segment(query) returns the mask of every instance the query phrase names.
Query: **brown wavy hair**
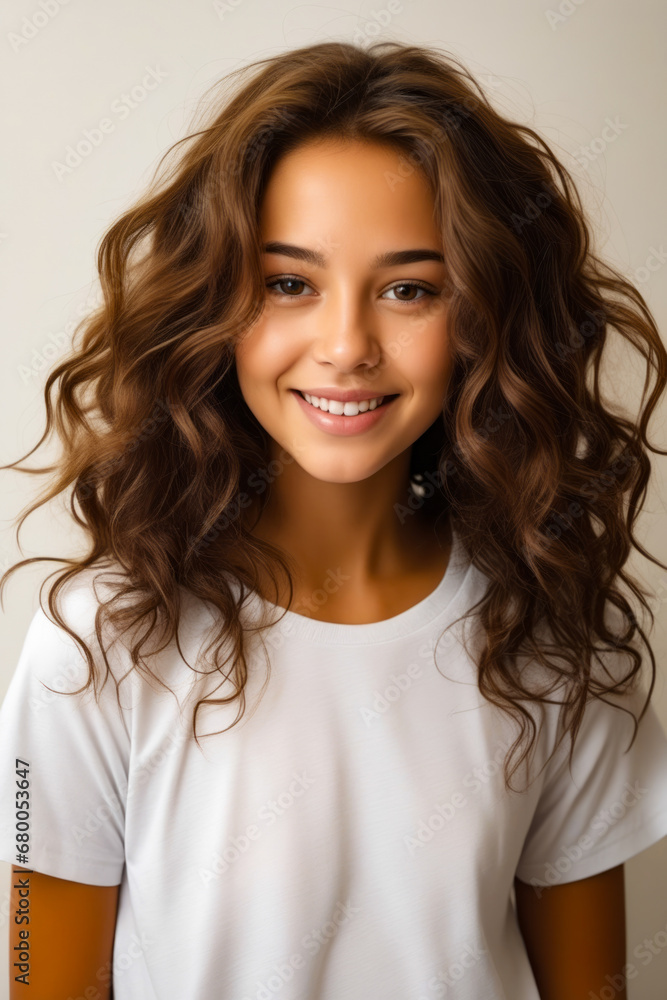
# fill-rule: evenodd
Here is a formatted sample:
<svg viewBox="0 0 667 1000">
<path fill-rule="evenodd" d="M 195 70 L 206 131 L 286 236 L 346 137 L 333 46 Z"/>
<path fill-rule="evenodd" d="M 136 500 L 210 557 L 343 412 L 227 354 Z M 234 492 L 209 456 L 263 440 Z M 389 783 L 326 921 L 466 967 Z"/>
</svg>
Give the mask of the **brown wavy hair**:
<svg viewBox="0 0 667 1000">
<path fill-rule="evenodd" d="M 266 294 L 259 236 L 259 207 L 270 172 L 280 157 L 310 139 L 360 140 L 388 145 L 398 154 L 394 185 L 415 168 L 431 182 L 446 255 L 449 345 L 454 364 L 441 418 L 413 444 L 410 469 L 417 505 L 448 513 L 468 558 L 489 579 L 485 595 L 472 609 L 485 637 L 476 662 L 480 692 L 521 724 L 504 769 L 521 748 L 523 761 L 535 741 L 535 725 L 526 703 L 549 700 L 526 686 L 516 658 L 526 649 L 567 691 L 559 718 L 574 743 L 587 699 L 632 688 L 643 660 L 631 641 L 637 631 L 649 649 L 652 673 L 646 709 L 655 683 L 655 657 L 645 633 L 617 582 L 625 582 L 654 620 L 643 588 L 623 570 L 632 548 L 667 569 L 635 540 L 632 529 L 647 490 L 651 466 L 646 428 L 667 381 L 667 356 L 651 312 L 637 288 L 593 253 L 587 221 L 573 179 L 535 130 L 502 117 L 466 68 L 446 51 L 391 41 L 364 48 L 342 42 L 315 44 L 248 64 L 219 81 L 212 90 L 216 112 L 162 156 L 146 194 L 107 230 L 97 252 L 103 304 L 79 324 L 80 344 L 50 372 L 45 385 L 46 430 L 25 461 L 55 429 L 63 449 L 58 464 L 24 473 L 56 473 L 42 497 L 22 514 L 17 527 L 38 507 L 72 487 L 69 511 L 90 542 L 86 557 L 54 560 L 68 564 L 49 591 L 48 606 L 57 623 L 81 644 L 94 679 L 94 662 L 84 641 L 61 619 L 55 600 L 66 580 L 106 561 L 121 567 L 121 584 L 96 610 L 95 629 L 100 645 L 102 614 L 111 625 L 147 629 L 130 647 L 132 666 L 156 677 L 141 652 L 150 637 L 177 638 L 184 591 L 220 612 L 220 627 L 211 641 L 216 668 L 234 692 L 209 704 L 240 701 L 235 725 L 245 711 L 246 633 L 239 616 L 246 589 L 260 590 L 258 569 L 285 573 L 292 602 L 292 576 L 284 553 L 254 536 L 245 514 L 247 482 L 267 483 L 269 437 L 242 400 L 234 365 L 234 344 L 262 313 Z M 635 421 L 602 402 L 600 388 L 601 362 L 612 329 L 636 348 L 647 362 L 641 409 Z M 629 654 L 629 671 L 619 680 L 595 679 L 593 655 L 607 650 Z M 608 604 L 618 610 L 624 627 L 612 630 L 604 615 Z M 229 640 L 233 664 L 226 673 L 217 658 Z M 21 560 L 2 576 L 0 594 L 8 576 L 33 558 Z M 557 661 L 545 657 L 547 634 Z M 261 510 L 270 496 L 270 485 L 260 497 Z M 427 474 L 434 489 L 419 489 Z M 656 381 L 647 399 L 651 367 Z"/>
</svg>

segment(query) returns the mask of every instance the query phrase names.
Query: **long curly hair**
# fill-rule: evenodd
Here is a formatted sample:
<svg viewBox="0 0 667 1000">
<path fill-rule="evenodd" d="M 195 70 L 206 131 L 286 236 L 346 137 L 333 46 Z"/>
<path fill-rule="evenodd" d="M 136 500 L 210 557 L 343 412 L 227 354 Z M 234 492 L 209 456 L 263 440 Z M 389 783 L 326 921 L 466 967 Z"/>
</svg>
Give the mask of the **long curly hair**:
<svg viewBox="0 0 667 1000">
<path fill-rule="evenodd" d="M 415 169 L 431 182 L 446 257 L 449 348 L 453 365 L 441 418 L 414 443 L 411 454 L 412 503 L 448 513 L 469 560 L 489 579 L 484 597 L 472 608 L 484 639 L 476 659 L 479 691 L 519 723 L 520 732 L 505 762 L 505 782 L 533 745 L 536 728 L 527 703 L 549 700 L 526 686 L 516 658 L 526 650 L 564 689 L 560 721 L 574 742 L 588 698 L 631 689 L 643 660 L 632 639 L 638 633 L 649 650 L 652 674 L 646 709 L 655 683 L 655 658 L 646 634 L 618 582 L 625 583 L 652 617 L 645 590 L 623 569 L 633 547 L 667 570 L 635 538 L 632 531 L 647 489 L 651 466 L 646 428 L 667 381 L 667 356 L 652 314 L 638 289 L 594 254 L 582 204 L 571 176 L 535 130 L 502 117 L 466 68 L 446 51 L 391 41 L 361 47 L 343 42 L 318 43 L 244 65 L 209 89 L 216 110 L 161 157 L 146 194 L 107 230 L 97 252 L 103 303 L 77 326 L 71 353 L 49 373 L 44 390 L 47 428 L 24 462 L 55 429 L 63 450 L 57 464 L 23 473 L 55 473 L 45 493 L 20 516 L 16 536 L 29 513 L 72 487 L 68 510 L 89 541 L 88 555 L 70 559 L 48 594 L 50 614 L 82 646 L 95 685 L 95 664 L 85 642 L 60 616 L 55 599 L 68 579 L 107 562 L 121 568 L 119 585 L 96 610 L 95 629 L 109 674 L 100 623 L 132 630 L 131 666 L 156 677 L 142 651 L 151 637 L 179 643 L 178 625 L 186 592 L 219 612 L 219 627 L 211 639 L 215 668 L 232 686 L 232 693 L 209 704 L 239 701 L 238 722 L 245 709 L 247 634 L 240 617 L 246 590 L 259 590 L 260 568 L 275 582 L 280 571 L 294 594 L 288 554 L 254 536 L 245 515 L 248 482 L 265 483 L 261 510 L 270 496 L 269 438 L 242 398 L 234 367 L 234 344 L 262 313 L 266 297 L 259 236 L 259 209 L 270 172 L 280 157 L 310 139 L 335 138 L 383 143 L 397 152 L 397 171 L 386 180 L 395 185 Z M 601 361 L 612 329 L 635 347 L 647 362 L 641 409 L 635 420 L 603 403 L 600 388 Z M 629 654 L 628 672 L 621 678 L 596 678 L 591 661 L 604 651 Z M 605 621 L 606 606 L 615 606 L 622 628 Z M 0 580 L 0 595 L 10 573 L 37 559 L 23 559 Z M 231 655 L 217 662 L 227 641 Z M 656 383 L 647 398 L 651 367 Z"/>
</svg>

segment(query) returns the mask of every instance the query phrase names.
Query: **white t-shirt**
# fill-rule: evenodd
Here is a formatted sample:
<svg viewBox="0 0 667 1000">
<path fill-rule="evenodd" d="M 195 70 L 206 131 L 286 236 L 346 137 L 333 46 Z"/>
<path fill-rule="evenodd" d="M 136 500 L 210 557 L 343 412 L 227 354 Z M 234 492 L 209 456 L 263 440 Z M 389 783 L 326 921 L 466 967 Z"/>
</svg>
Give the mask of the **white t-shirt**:
<svg viewBox="0 0 667 1000">
<path fill-rule="evenodd" d="M 120 684 L 121 710 L 109 677 L 96 704 L 92 691 L 69 697 L 43 689 L 75 690 L 87 677 L 85 658 L 76 643 L 37 609 L 0 713 L 0 859 L 16 863 L 16 791 L 29 780 L 29 851 L 24 866 L 60 878 L 120 888 L 113 960 L 114 1000 L 428 1000 L 449 995 L 460 1000 L 540 1000 L 514 912 L 513 878 L 543 886 L 585 878 L 620 864 L 667 835 L 667 740 L 651 703 L 631 749 L 632 717 L 598 701 L 588 703 L 569 775 L 565 740 L 551 763 L 538 774 L 555 742 L 558 705 L 547 705 L 528 789 L 523 768 L 513 775 L 518 792 L 504 791 L 502 759 L 519 732 L 509 717 L 479 694 L 473 662 L 465 653 L 457 630 L 442 631 L 482 595 L 486 578 L 466 562 L 456 534 L 450 563 L 440 584 L 427 598 L 393 618 L 359 626 L 323 622 L 289 611 L 263 638 L 252 637 L 244 719 L 221 735 L 201 736 L 202 752 L 188 735 L 194 702 L 223 681 L 203 674 L 195 690 L 192 673 L 173 643 L 150 664 L 179 697 L 134 671 Z M 191 599 L 179 635 L 186 662 L 210 671 L 212 661 L 196 660 L 215 621 L 211 607 Z M 97 599 L 90 570 L 67 590 L 61 609 L 74 631 L 91 636 Z M 199 710 L 197 734 L 231 727 L 240 709 L 236 702 Z M 121 641 L 107 653 L 117 681 L 129 670 L 129 656 Z M 242 609 L 250 616 L 273 607 L 253 592 Z M 639 690 L 627 703 L 637 715 L 646 695 Z M 221 698 L 231 690 L 225 680 L 212 696 Z M 110 969 L 99 969 L 99 983 L 109 982 Z"/>
</svg>

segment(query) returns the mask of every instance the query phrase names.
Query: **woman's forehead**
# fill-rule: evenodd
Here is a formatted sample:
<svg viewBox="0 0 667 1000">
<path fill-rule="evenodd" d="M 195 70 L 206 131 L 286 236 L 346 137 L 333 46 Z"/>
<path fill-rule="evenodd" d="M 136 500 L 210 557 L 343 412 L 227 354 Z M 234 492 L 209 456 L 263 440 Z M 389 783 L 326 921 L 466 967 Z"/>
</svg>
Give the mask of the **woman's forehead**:
<svg viewBox="0 0 667 1000">
<path fill-rule="evenodd" d="M 382 236 L 382 242 L 420 241 L 416 245 L 435 238 L 437 231 L 433 216 L 434 198 L 426 178 L 417 170 L 398 172 L 401 166 L 401 154 L 395 149 L 371 143 L 322 143 L 297 148 L 284 156 L 276 165 L 267 183 L 262 202 L 260 215 L 264 240 L 281 240 L 287 242 L 317 241 L 346 242 L 359 232 L 371 229 Z"/>
</svg>

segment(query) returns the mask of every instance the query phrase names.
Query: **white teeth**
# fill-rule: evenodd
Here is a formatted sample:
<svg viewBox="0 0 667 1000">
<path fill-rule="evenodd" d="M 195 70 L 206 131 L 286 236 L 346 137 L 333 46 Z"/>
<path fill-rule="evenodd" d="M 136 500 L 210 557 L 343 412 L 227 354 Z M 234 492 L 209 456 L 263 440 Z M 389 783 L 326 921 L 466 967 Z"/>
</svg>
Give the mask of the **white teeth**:
<svg viewBox="0 0 667 1000">
<path fill-rule="evenodd" d="M 336 415 L 354 416 L 369 410 L 373 410 L 382 403 L 384 396 L 377 397 L 370 400 L 364 400 L 357 402 L 348 401 L 344 403 L 338 400 L 329 400 L 323 397 L 318 397 L 303 393 L 304 397 L 308 403 L 320 409 L 325 412 L 329 412 Z"/>
</svg>

